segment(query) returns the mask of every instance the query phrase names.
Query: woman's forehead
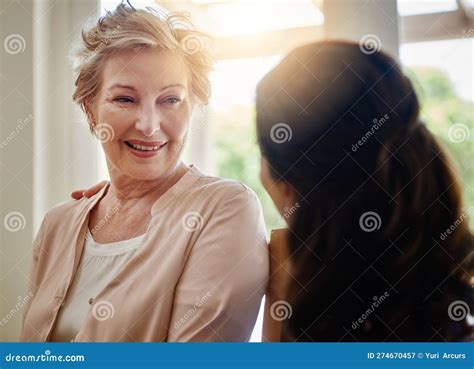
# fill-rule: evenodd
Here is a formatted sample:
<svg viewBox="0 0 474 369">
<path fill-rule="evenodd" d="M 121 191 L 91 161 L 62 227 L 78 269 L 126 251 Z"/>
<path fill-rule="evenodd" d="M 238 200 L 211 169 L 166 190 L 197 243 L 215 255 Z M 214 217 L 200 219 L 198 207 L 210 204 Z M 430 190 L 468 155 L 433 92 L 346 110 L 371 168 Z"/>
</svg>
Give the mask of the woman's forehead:
<svg viewBox="0 0 474 369">
<path fill-rule="evenodd" d="M 105 64 L 102 78 L 104 87 L 108 88 L 115 85 L 131 85 L 138 89 L 147 86 L 147 87 L 160 88 L 171 85 L 181 85 L 187 88 L 188 84 L 188 71 L 183 57 L 176 53 L 166 50 L 125 50 L 113 55 L 109 57 Z"/>
</svg>

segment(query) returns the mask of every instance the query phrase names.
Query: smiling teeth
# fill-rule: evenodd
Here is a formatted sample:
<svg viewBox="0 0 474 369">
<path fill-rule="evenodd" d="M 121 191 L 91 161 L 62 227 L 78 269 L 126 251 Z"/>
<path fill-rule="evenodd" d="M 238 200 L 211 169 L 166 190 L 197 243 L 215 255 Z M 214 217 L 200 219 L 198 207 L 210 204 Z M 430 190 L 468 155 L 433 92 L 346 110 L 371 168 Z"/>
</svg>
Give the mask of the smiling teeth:
<svg viewBox="0 0 474 369">
<path fill-rule="evenodd" d="M 152 147 L 139 145 L 133 144 L 131 144 L 132 147 L 139 150 L 144 151 L 157 151 L 159 147 L 157 146 Z"/>
</svg>

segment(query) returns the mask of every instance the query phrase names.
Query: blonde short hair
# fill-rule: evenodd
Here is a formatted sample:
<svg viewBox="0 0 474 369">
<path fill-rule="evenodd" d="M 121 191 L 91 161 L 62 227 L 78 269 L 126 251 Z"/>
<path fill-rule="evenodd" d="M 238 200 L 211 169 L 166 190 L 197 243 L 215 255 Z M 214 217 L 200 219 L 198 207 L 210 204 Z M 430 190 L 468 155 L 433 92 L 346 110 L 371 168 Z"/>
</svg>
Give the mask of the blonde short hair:
<svg viewBox="0 0 474 369">
<path fill-rule="evenodd" d="M 210 89 L 209 74 L 213 65 L 208 48 L 210 40 L 209 36 L 195 30 L 186 13 L 176 13 L 164 14 L 151 8 L 136 9 L 127 1 L 122 3 L 113 11 L 107 11 L 106 15 L 100 18 L 92 28 L 82 30 L 82 42 L 79 48 L 74 51 L 75 70 L 77 74 L 73 99 L 84 109 L 85 100 L 94 97 L 98 91 L 100 84 L 102 69 L 107 57 L 121 50 L 149 48 L 155 48 L 161 50 L 174 50 L 183 56 L 190 72 L 190 89 L 193 96 L 200 103 L 207 104 L 210 96 Z"/>
</svg>

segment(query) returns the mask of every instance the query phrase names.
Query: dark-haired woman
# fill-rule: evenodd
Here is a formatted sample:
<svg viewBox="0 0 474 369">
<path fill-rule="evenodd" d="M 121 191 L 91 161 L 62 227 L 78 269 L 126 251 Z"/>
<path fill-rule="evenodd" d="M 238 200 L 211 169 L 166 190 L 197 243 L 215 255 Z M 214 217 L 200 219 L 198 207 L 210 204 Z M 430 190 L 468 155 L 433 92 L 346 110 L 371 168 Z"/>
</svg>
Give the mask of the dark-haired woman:
<svg viewBox="0 0 474 369">
<path fill-rule="evenodd" d="M 411 83 L 394 60 L 383 52 L 364 54 L 357 44 L 339 41 L 313 43 L 296 49 L 262 79 L 257 88 L 257 133 L 262 155 L 261 180 L 276 205 L 289 224 L 288 243 L 292 272 L 286 293 L 286 301 L 292 308 L 292 317 L 283 324 L 283 339 L 294 341 L 447 341 L 468 340 L 473 332 L 467 322 L 473 302 L 472 277 L 472 237 L 468 229 L 467 209 L 462 206 L 460 183 L 444 150 L 419 117 L 419 103 Z"/>
</svg>

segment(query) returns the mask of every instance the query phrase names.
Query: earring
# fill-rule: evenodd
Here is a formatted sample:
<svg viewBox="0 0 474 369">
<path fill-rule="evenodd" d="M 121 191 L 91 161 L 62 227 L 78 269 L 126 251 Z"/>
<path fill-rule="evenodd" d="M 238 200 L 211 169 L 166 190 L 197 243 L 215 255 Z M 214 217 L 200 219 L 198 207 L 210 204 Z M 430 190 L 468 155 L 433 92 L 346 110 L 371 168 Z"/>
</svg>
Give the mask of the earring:
<svg viewBox="0 0 474 369">
<path fill-rule="evenodd" d="M 92 134 L 96 135 L 96 125 L 95 121 L 92 120 L 90 124 L 90 130 Z"/>
</svg>

